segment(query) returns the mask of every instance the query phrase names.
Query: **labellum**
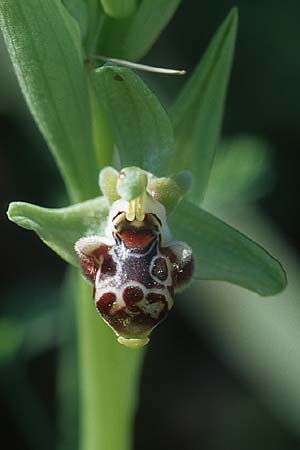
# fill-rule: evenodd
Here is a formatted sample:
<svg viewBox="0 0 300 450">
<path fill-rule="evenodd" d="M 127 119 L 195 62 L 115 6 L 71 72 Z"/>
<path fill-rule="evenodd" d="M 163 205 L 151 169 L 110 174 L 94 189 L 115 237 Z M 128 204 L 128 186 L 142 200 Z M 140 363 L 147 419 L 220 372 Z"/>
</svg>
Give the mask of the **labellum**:
<svg viewBox="0 0 300 450">
<path fill-rule="evenodd" d="M 118 338 L 118 342 L 132 348 L 137 348 L 149 343 L 149 333 L 165 318 L 172 307 L 175 292 L 187 285 L 193 275 L 194 261 L 191 249 L 186 243 L 172 241 L 166 218 L 166 207 L 155 198 L 164 198 L 164 193 L 159 191 L 159 179 L 137 168 L 123 169 L 119 174 L 111 168 L 106 168 L 100 175 L 100 186 L 111 205 L 105 235 L 83 237 L 75 244 L 84 276 L 94 284 L 94 302 L 99 313 L 104 320 L 113 330 Z M 174 188 L 174 179 L 169 185 Z M 165 198 L 171 198 L 167 194 Z"/>
</svg>

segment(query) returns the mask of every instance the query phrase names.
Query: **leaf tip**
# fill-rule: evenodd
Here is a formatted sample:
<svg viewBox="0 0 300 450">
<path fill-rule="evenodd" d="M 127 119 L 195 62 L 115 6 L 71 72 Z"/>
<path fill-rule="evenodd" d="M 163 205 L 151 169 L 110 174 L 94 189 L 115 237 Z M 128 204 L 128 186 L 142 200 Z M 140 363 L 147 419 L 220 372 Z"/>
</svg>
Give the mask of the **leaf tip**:
<svg viewBox="0 0 300 450">
<path fill-rule="evenodd" d="M 23 202 L 11 202 L 6 213 L 9 220 L 21 227 L 30 230 L 37 230 L 37 226 L 29 217 L 25 217 L 27 216 L 26 212 L 30 211 L 30 206 L 34 206 Z"/>
<path fill-rule="evenodd" d="M 239 11 L 237 6 L 234 6 L 230 11 L 228 15 L 228 21 L 233 28 L 236 29 L 238 25 L 239 17 Z"/>
<path fill-rule="evenodd" d="M 237 21 L 239 16 L 238 8 L 239 7 L 235 6 L 230 10 L 230 13 L 229 13 L 234 21 Z"/>
<path fill-rule="evenodd" d="M 11 202 L 8 207 L 8 209 L 6 213 L 9 220 L 13 222 L 15 222 L 15 217 L 17 216 L 18 212 L 18 208 L 21 202 Z"/>
<path fill-rule="evenodd" d="M 286 272 L 281 264 L 278 260 L 275 260 L 276 264 L 273 271 L 272 283 L 262 292 L 259 292 L 260 295 L 266 297 L 274 296 L 279 294 L 284 291 L 287 286 L 288 283 L 287 276 Z"/>
</svg>

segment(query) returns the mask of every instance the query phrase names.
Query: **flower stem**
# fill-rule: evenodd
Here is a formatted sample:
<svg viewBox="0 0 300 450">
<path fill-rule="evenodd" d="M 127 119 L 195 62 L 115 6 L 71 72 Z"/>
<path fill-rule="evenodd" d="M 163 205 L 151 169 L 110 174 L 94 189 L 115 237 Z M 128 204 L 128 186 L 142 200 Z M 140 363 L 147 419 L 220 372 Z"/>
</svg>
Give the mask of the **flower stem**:
<svg viewBox="0 0 300 450">
<path fill-rule="evenodd" d="M 91 286 L 78 274 L 78 301 L 77 305 L 79 344 L 79 365 L 80 437 L 80 449 L 85 450 L 130 450 L 132 446 L 132 437 L 133 419 L 136 403 L 138 380 L 143 350 L 130 350 L 118 344 L 113 332 L 102 320 L 98 315 L 93 303 Z"/>
</svg>

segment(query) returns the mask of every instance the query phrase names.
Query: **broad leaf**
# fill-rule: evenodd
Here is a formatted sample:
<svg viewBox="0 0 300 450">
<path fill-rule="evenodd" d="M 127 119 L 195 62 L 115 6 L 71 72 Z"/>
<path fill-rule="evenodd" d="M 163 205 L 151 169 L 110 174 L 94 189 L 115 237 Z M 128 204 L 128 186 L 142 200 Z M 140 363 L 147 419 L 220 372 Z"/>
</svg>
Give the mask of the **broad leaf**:
<svg viewBox="0 0 300 450">
<path fill-rule="evenodd" d="M 170 163 L 171 171 L 175 172 L 180 170 L 187 169 L 192 171 L 194 175 L 194 185 L 190 196 L 197 202 L 202 200 L 207 186 L 221 127 L 225 98 L 232 61 L 238 21 L 237 10 L 233 9 L 223 23 L 213 38 L 204 56 L 180 94 L 171 111 L 171 118 L 173 123 L 175 136 L 175 147 L 174 154 Z"/>
<path fill-rule="evenodd" d="M 218 280 L 233 283 L 253 291 L 263 296 L 273 295 L 282 291 L 286 285 L 285 273 L 279 262 L 260 246 L 233 228 L 209 213 L 186 201 L 182 201 L 170 219 L 170 225 L 176 239 L 186 241 L 191 247 L 196 258 L 196 267 L 195 278 L 205 280 Z"/>
<path fill-rule="evenodd" d="M 52 151 L 60 169 L 70 194 L 74 201 L 85 199 L 97 194 L 97 180 L 98 170 L 94 156 L 89 105 L 88 91 L 81 49 L 81 41 L 79 28 L 75 21 L 66 10 L 60 0 L 43 0 L 37 4 L 36 0 L 2 0 L 0 4 L 0 22 L 13 64 L 29 107 L 34 117 Z"/>
<path fill-rule="evenodd" d="M 112 57 L 117 57 L 133 61 L 138 59 L 145 55 L 158 38 L 159 35 L 171 19 L 180 3 L 180 0 L 141 0 L 137 10 L 129 19 L 118 20 L 107 18 L 100 35 L 98 51 L 101 54 Z"/>
<path fill-rule="evenodd" d="M 143 82 L 140 78 L 129 69 L 116 66 L 106 65 L 90 74 L 95 91 L 108 115 L 114 134 L 115 140 L 119 155 L 121 167 L 138 166 L 157 175 L 165 175 L 165 169 L 171 157 L 171 150 L 173 143 L 173 132 L 168 116 L 156 97 Z"/>
<path fill-rule="evenodd" d="M 205 280 L 215 280 L 226 281 L 236 284 L 263 295 L 273 295 L 283 290 L 286 284 L 285 274 L 279 262 L 275 259 L 261 247 L 236 230 L 209 213 L 186 201 L 182 201 L 170 218 L 170 227 L 176 239 L 186 241 L 190 244 L 196 258 L 196 267 L 195 278 Z M 8 213 L 10 219 L 24 228 L 35 231 L 46 244 L 69 263 L 78 266 L 78 259 L 74 250 L 74 244 L 81 237 L 95 234 L 103 235 L 108 213 L 107 201 L 104 196 L 69 207 L 60 209 L 48 209 L 25 203 L 17 202 L 11 204 Z"/>
<path fill-rule="evenodd" d="M 79 266 L 78 258 L 74 249 L 74 245 L 77 240 L 82 237 L 96 234 L 103 235 L 108 213 L 107 201 L 103 196 L 98 198 L 83 202 L 74 206 L 58 209 L 49 209 L 26 203 L 18 202 L 11 203 L 9 207 L 8 214 L 9 219 L 22 227 L 36 232 L 42 241 L 66 261 L 75 266 Z"/>
<path fill-rule="evenodd" d="M 117 19 L 124 18 L 130 16 L 135 10 L 136 4 L 136 0 L 100 0 L 104 9 L 105 12 L 110 16 Z"/>
</svg>

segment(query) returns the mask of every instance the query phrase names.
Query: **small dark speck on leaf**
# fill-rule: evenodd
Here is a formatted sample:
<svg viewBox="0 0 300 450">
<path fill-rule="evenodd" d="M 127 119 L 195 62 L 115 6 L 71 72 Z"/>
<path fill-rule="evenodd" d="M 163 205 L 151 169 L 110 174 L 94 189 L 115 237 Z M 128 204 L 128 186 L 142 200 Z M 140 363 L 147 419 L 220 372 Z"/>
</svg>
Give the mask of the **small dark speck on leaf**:
<svg viewBox="0 0 300 450">
<path fill-rule="evenodd" d="M 124 81 L 124 79 L 119 75 L 115 75 L 114 78 L 114 80 L 119 81 Z"/>
</svg>

